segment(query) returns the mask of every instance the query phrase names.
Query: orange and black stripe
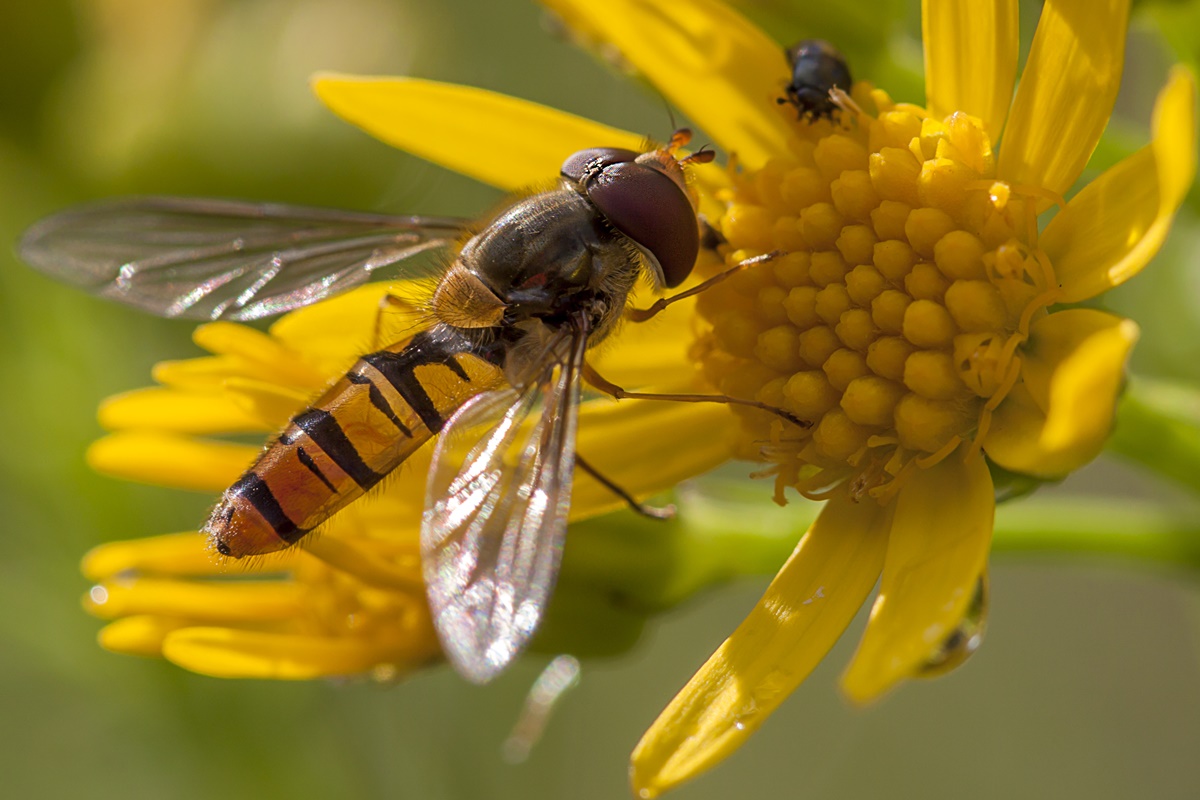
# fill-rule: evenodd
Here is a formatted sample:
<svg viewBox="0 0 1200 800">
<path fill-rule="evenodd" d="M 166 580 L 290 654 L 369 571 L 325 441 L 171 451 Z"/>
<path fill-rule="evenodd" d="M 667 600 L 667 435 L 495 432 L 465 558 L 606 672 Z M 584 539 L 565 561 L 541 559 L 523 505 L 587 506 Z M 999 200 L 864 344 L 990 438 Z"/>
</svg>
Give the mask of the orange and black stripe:
<svg viewBox="0 0 1200 800">
<path fill-rule="evenodd" d="M 502 382 L 501 372 L 470 339 L 449 326 L 438 325 L 390 348 L 363 356 L 346 375 L 297 416 L 242 477 L 226 491 L 204 529 L 220 553 L 236 557 L 273 552 L 294 543 L 379 482 L 443 427 L 448 416 L 473 396 Z"/>
</svg>

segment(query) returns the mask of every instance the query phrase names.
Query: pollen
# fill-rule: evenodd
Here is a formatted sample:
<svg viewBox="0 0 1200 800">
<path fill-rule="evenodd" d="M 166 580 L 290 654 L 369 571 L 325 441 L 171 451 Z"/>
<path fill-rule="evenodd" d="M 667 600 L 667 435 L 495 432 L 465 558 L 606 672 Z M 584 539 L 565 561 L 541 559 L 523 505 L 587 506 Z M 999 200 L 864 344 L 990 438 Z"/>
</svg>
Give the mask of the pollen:
<svg viewBox="0 0 1200 800">
<path fill-rule="evenodd" d="M 771 463 L 780 494 L 789 485 L 814 498 L 838 481 L 849 478 L 855 495 L 886 501 L 913 470 L 931 467 L 966 443 L 973 449 L 996 407 L 1013 385 L 1030 319 L 1053 300 L 1057 284 L 1050 261 L 1038 247 L 1036 219 L 1049 204 L 1039 187 L 1013 186 L 997 179 L 991 141 L 978 120 L 960 112 L 939 121 L 917 106 L 897 106 L 883 93 L 860 84 L 833 122 L 788 119 L 795 134 L 789 157 L 774 159 L 758 171 L 731 169 L 732 186 L 719 227 L 727 243 L 720 247 L 726 265 L 733 266 L 750 257 L 774 253 L 702 297 L 699 307 L 706 322 L 692 351 L 725 393 L 777 406 L 811 424 L 802 428 L 755 409 L 738 409 L 742 427 L 740 451 Z"/>
</svg>

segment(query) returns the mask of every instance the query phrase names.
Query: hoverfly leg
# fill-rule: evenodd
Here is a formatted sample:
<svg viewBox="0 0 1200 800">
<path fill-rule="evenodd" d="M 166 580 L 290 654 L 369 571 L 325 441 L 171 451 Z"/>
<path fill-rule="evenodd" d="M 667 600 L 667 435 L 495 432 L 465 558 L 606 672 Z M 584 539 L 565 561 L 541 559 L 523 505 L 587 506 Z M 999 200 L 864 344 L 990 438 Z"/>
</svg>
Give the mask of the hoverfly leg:
<svg viewBox="0 0 1200 800">
<path fill-rule="evenodd" d="M 717 403 L 743 406 L 765 411 L 801 428 L 809 428 L 814 423 L 799 418 L 787 410 L 753 400 L 720 394 L 662 393 L 629 392 L 605 379 L 589 364 L 585 362 L 583 369 L 583 378 L 596 389 L 618 399 L 637 399 L 692 403 Z"/>
<path fill-rule="evenodd" d="M 672 503 L 664 507 L 654 507 L 639 502 L 620 486 L 605 476 L 576 452 L 575 457 L 575 464 L 611 492 L 623 500 L 634 512 L 652 519 L 666 520 L 673 518 L 676 512 L 676 507 Z"/>
<path fill-rule="evenodd" d="M 411 311 L 411 301 L 407 300 L 401 296 L 388 291 L 380 299 L 375 317 L 372 338 L 372 350 L 379 349 L 394 342 L 395 338 L 384 339 L 383 332 L 385 317 L 389 312 L 398 312 L 402 310 Z"/>
<path fill-rule="evenodd" d="M 697 295 L 722 282 L 737 273 L 748 268 L 764 263 L 785 255 L 785 251 L 776 250 L 765 254 L 746 259 L 687 290 L 679 293 L 658 299 L 650 307 L 643 309 L 626 309 L 625 314 L 626 318 L 633 322 L 643 322 L 652 318 L 672 304 L 681 300 Z"/>
</svg>

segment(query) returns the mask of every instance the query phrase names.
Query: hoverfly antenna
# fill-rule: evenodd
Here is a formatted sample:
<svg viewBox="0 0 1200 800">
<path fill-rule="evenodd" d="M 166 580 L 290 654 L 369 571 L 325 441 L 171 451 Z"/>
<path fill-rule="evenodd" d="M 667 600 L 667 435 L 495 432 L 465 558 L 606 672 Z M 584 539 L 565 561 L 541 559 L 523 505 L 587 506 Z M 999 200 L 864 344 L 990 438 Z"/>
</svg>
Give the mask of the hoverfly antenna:
<svg viewBox="0 0 1200 800">
<path fill-rule="evenodd" d="M 679 130 L 678 122 L 675 117 L 674 110 L 666 96 L 660 91 L 656 89 L 654 91 L 662 102 L 667 113 L 670 126 L 670 130 L 674 131 Z"/>
<path fill-rule="evenodd" d="M 708 149 L 711 145 L 705 144 L 697 151 L 679 160 L 679 164 L 704 164 L 712 162 L 715 158 L 716 154 L 714 150 Z"/>
</svg>

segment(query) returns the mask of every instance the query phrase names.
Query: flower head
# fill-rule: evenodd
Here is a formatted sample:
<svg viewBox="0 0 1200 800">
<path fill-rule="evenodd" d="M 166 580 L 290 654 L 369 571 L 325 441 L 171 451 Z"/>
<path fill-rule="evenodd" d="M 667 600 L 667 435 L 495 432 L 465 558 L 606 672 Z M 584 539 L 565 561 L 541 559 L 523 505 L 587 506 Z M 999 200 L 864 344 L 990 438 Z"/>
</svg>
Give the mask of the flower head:
<svg viewBox="0 0 1200 800">
<path fill-rule="evenodd" d="M 898 102 L 865 84 L 856 85 L 834 121 L 789 120 L 783 143 L 761 144 L 779 131 L 761 87 L 787 81 L 781 64 L 765 64 L 751 26 L 699 1 L 664 23 L 683 30 L 671 47 L 636 55 L 634 38 L 609 27 L 623 54 L 653 77 L 681 59 L 681 41 L 717 54 L 758 102 L 757 124 L 741 126 L 769 134 L 723 144 L 749 158 L 733 176 L 720 226 L 728 266 L 774 250 L 784 255 L 735 276 L 699 299 L 699 314 L 708 324 L 692 353 L 722 393 L 777 405 L 813 423 L 799 432 L 758 415 L 744 413 L 738 454 L 767 462 L 781 503 L 788 487 L 828 504 L 752 613 L 663 712 L 633 754 L 633 784 L 650 797 L 717 762 L 745 740 L 827 653 L 879 579 L 869 624 L 841 686 L 850 700 L 867 703 L 905 679 L 960 664 L 978 642 L 996 489 L 988 464 L 1040 478 L 1059 478 L 1096 456 L 1110 430 L 1127 355 L 1137 336 L 1137 325 L 1101 311 L 1061 306 L 1093 297 L 1138 273 L 1159 246 L 1194 174 L 1193 79 L 1175 69 L 1156 106 L 1153 143 L 1109 170 L 1066 202 L 1108 120 L 1121 76 L 1128 3 L 1047 2 L 1013 102 L 1018 47 L 1016 2 L 961 5 L 928 0 L 924 5 L 927 107 Z M 702 97 L 703 87 L 678 74 L 675 96 Z M 598 30 L 605 21 L 570 2 L 573 18 Z M 697 108 L 688 108 L 703 128 L 708 120 Z"/>
</svg>

